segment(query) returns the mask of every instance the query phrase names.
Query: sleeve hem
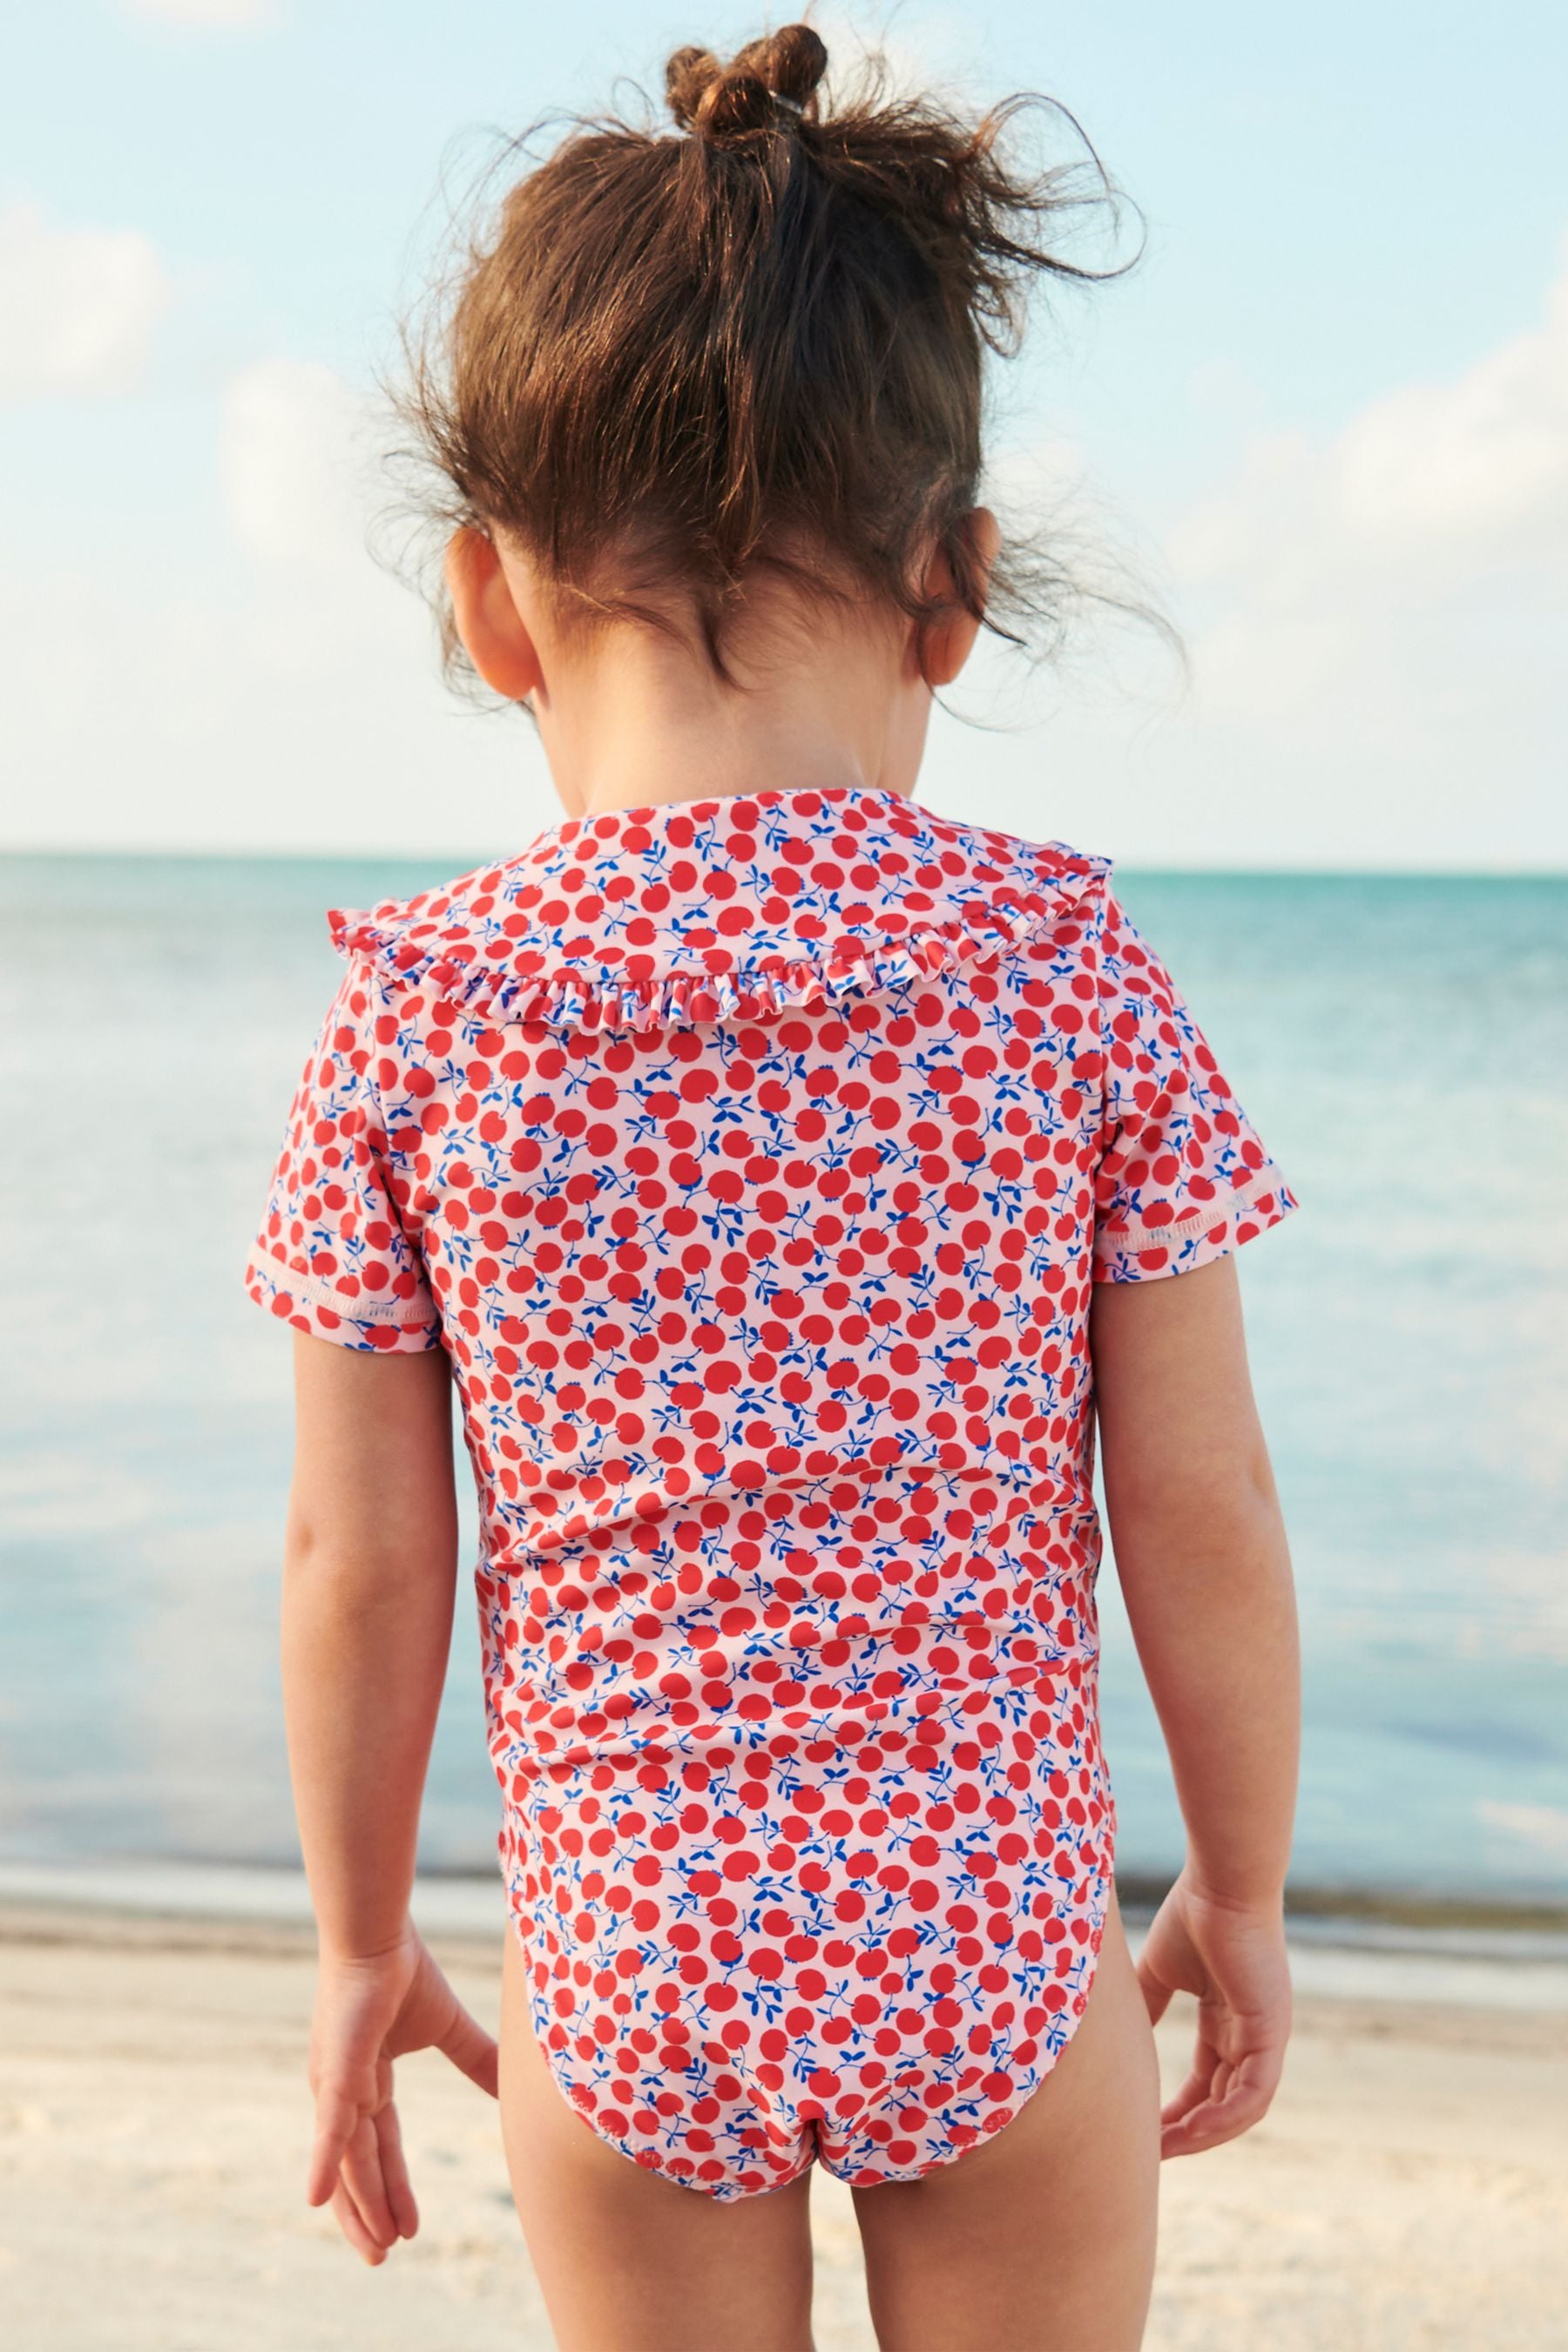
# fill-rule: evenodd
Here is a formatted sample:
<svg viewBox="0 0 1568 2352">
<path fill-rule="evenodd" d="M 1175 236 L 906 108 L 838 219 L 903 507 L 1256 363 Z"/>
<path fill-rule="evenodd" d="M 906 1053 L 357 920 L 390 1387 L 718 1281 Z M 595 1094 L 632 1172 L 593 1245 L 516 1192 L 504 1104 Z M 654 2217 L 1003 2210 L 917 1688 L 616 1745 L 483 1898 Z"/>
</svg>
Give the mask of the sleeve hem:
<svg viewBox="0 0 1568 2352">
<path fill-rule="evenodd" d="M 295 1269 L 258 1244 L 251 1251 L 245 1269 L 247 1279 L 260 1277 L 305 1303 L 357 1323 L 395 1326 L 407 1330 L 438 1324 L 440 1318 L 432 1295 L 423 1285 L 406 1298 L 394 1294 L 350 1296 Z"/>
<path fill-rule="evenodd" d="M 1189 1272 L 1226 1255 L 1282 1222 L 1300 1205 L 1289 1185 L 1274 1172 L 1269 1182 L 1258 1186 L 1268 1206 L 1238 1195 L 1202 1217 L 1187 1219 L 1169 1227 L 1129 1227 L 1097 1242 L 1091 1278 L 1097 1282 L 1129 1282 Z"/>
<path fill-rule="evenodd" d="M 1256 1206 L 1259 1197 L 1272 1193 L 1289 1195 L 1289 1205 L 1296 1205 L 1278 1167 L 1270 1161 L 1252 1172 L 1244 1183 L 1234 1188 L 1228 1198 L 1222 1196 L 1181 1221 L 1162 1224 L 1136 1222 L 1100 1230 L 1096 1242 L 1103 1255 L 1116 1255 L 1124 1250 L 1148 1250 L 1200 1238 L 1221 1220 Z"/>
</svg>

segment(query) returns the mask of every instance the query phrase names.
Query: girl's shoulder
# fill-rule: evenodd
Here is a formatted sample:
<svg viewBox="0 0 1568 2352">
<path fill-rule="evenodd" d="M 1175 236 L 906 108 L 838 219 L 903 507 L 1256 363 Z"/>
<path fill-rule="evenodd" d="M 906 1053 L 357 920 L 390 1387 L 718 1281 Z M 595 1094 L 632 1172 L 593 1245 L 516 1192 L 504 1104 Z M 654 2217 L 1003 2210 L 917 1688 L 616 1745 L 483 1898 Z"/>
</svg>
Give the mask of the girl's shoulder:
<svg viewBox="0 0 1568 2352">
<path fill-rule="evenodd" d="M 477 1018 L 576 1027 L 647 1029 L 733 1016 L 759 1016 L 979 964 L 1047 937 L 1064 953 L 1100 927 L 1112 861 L 1056 839 L 1037 840 L 942 816 L 888 790 L 774 791 L 608 813 L 552 825 L 522 851 L 405 898 L 327 911 L 338 952 L 371 969 L 384 989 L 426 992 Z"/>
</svg>

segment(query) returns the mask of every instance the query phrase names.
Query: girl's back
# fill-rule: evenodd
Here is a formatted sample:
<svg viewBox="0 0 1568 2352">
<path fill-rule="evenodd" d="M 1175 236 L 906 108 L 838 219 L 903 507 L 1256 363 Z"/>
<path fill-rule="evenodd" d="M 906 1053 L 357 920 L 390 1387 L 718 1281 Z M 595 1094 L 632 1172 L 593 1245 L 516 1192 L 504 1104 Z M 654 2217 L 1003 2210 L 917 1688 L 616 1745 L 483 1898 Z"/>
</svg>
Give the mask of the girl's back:
<svg viewBox="0 0 1568 2352">
<path fill-rule="evenodd" d="M 1062 2047 L 1085 2003 L 1103 1923 L 1113 1822 L 1097 1731 L 1089 1284 L 1173 1274 L 1217 1256 L 1292 1204 L 1169 982 L 1108 890 L 1108 861 L 944 821 L 888 792 L 823 789 L 627 810 L 553 827 L 518 857 L 412 899 L 331 919 L 350 968 L 304 1077 L 248 1276 L 253 1297 L 302 1328 L 370 1349 L 449 1349 L 484 1517 L 479 1583 L 491 1753 L 503 1790 L 510 1896 L 529 1942 L 535 2024 L 560 2081 L 591 2120 L 671 2178 L 735 2195 L 790 2177 L 811 2149 L 858 2183 L 913 2176 L 1004 2125 Z M 623 2032 L 645 2037 L 636 2071 L 620 2063 Z"/>
</svg>

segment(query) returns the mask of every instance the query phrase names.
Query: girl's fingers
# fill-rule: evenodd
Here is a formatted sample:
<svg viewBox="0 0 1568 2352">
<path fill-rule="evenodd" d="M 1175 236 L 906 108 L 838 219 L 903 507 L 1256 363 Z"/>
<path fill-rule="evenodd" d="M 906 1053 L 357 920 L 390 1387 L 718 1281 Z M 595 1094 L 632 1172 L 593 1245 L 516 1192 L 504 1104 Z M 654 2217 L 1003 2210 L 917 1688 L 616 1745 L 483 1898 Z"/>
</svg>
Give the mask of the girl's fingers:
<svg viewBox="0 0 1568 2352">
<path fill-rule="evenodd" d="M 371 2237 L 351 2196 L 340 2178 L 331 2193 L 331 2207 L 343 2235 L 353 2248 L 369 2265 L 378 2265 L 385 2260 L 385 2249 L 376 2244 Z"/>
<path fill-rule="evenodd" d="M 1258 2121 L 1270 2105 L 1281 2069 L 1276 2053 L 1257 2053 L 1215 2075 L 1213 2092 L 1174 2116 L 1162 2116 L 1162 2157 L 1197 2153 L 1240 2136 Z"/>
<path fill-rule="evenodd" d="M 341 2162 L 362 2113 L 358 2102 L 339 2092 L 325 2087 L 317 2091 L 315 2137 L 308 2167 L 307 2202 L 313 2207 L 327 2203 L 338 2179 Z"/>
<path fill-rule="evenodd" d="M 409 2178 L 402 2143 L 399 2121 L 395 2105 L 389 2103 L 379 2111 L 374 2120 L 380 2148 L 381 2168 L 392 2217 L 400 2235 L 408 2240 L 417 2232 L 418 2210 Z"/>
<path fill-rule="evenodd" d="M 1177 2122 L 1201 2102 L 1212 2096 L 1218 2086 L 1217 2076 L 1221 2063 L 1219 2053 L 1200 2022 L 1193 2057 L 1188 2074 L 1172 2098 L 1162 2107 L 1162 2124 Z"/>
<path fill-rule="evenodd" d="M 374 2121 L 367 2115 L 360 2119 L 347 2147 L 340 2170 L 340 2179 L 353 2200 L 367 2235 L 383 2250 L 390 2248 L 399 2234 L 393 2218 L 382 2170 L 380 2137 Z"/>
<path fill-rule="evenodd" d="M 1134 1965 L 1152 2024 L 1159 2021 L 1176 1991 L 1190 1991 L 1201 1995 L 1204 1977 L 1186 1937 L 1157 1915 L 1142 1941 Z"/>
<path fill-rule="evenodd" d="M 1162 2107 L 1161 2117 L 1163 2126 L 1179 2123 L 1196 2107 L 1216 2093 L 1215 2071 L 1212 2063 L 1205 2063 L 1201 2054 L 1173 2098 Z"/>
<path fill-rule="evenodd" d="M 498 2043 L 453 1996 L 451 2016 L 447 2028 L 438 2040 L 437 2047 L 466 2075 L 490 2096 L 498 2096 Z"/>
</svg>

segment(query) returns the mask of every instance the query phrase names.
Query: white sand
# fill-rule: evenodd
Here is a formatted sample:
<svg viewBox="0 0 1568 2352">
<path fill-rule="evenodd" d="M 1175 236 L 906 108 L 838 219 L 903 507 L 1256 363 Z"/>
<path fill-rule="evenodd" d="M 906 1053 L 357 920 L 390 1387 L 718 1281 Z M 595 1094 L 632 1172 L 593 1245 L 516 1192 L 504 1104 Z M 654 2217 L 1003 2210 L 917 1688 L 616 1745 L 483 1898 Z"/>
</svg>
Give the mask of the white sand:
<svg viewBox="0 0 1568 2352">
<path fill-rule="evenodd" d="M 301 2067 L 311 1972 L 308 1946 L 295 1929 L 76 1916 L 13 1905 L 0 1917 L 0 2337 L 26 2352 L 546 2352 L 551 2341 L 510 2203 L 494 2110 L 438 2060 L 404 2062 L 399 2096 L 425 2228 L 378 2273 L 365 2270 L 300 2197 L 308 2117 Z M 1285 2084 L 1268 2119 L 1235 2146 L 1166 2167 L 1160 2269 L 1148 2352 L 1556 2352 L 1568 2339 L 1568 2016 L 1528 2010 L 1323 1999 L 1303 1996 Z M 848 2194 L 824 2174 L 816 2185 L 818 2352 L 871 2352 Z M 470 2005 L 494 2018 L 500 1958 L 489 1940 L 433 1939 Z M 1162 2057 L 1171 2082 L 1185 2070 L 1191 2028 L 1184 2013 L 1161 2027 Z"/>
</svg>

